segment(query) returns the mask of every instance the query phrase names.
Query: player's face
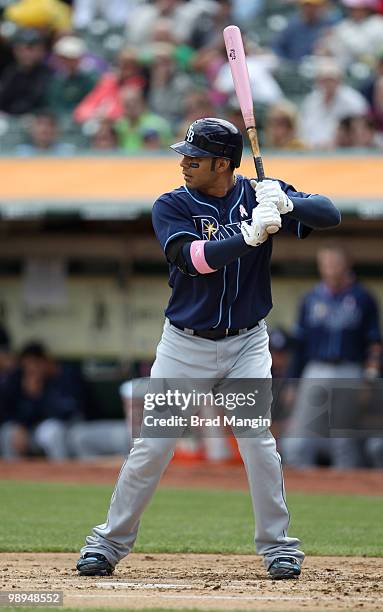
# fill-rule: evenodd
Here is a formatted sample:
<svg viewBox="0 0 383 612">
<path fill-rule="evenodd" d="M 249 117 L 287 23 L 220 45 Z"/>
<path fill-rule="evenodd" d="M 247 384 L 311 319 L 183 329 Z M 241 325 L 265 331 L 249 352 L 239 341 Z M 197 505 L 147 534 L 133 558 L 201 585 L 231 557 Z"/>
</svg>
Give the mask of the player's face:
<svg viewBox="0 0 383 612">
<path fill-rule="evenodd" d="M 195 189 L 203 190 L 211 187 L 214 183 L 216 179 L 216 173 L 212 168 L 212 158 L 202 157 L 201 158 L 195 157 L 183 156 L 180 164 L 183 174 L 186 186 Z"/>
<path fill-rule="evenodd" d="M 338 287 L 348 276 L 349 272 L 349 268 L 346 256 L 342 253 L 335 250 L 328 249 L 324 249 L 318 253 L 318 266 L 321 277 L 325 283 L 332 287 Z"/>
</svg>

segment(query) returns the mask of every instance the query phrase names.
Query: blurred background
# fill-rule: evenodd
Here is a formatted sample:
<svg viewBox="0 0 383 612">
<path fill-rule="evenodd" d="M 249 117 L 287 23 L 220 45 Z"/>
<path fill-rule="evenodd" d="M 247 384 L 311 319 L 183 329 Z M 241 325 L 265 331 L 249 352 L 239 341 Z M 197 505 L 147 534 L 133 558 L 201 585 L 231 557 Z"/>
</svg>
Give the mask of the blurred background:
<svg viewBox="0 0 383 612">
<path fill-rule="evenodd" d="M 358 364 L 352 376 L 377 385 L 382 372 L 378 315 L 383 305 L 383 185 L 383 0 L 72 0 L 0 0 L 0 453 L 9 460 L 25 456 L 45 456 L 57 460 L 127 453 L 130 442 L 126 421 L 132 401 L 132 387 L 122 383 L 148 376 L 163 323 L 163 310 L 169 296 L 167 266 L 151 227 L 151 206 L 158 195 L 182 183 L 178 159 L 167 146 L 184 137 L 188 125 L 197 118 L 219 115 L 244 129 L 227 62 L 222 29 L 235 22 L 243 30 L 266 174 L 293 184 L 298 190 L 329 195 L 342 211 L 342 225 L 335 230 L 318 232 L 300 243 L 287 236 L 276 237 L 272 264 L 274 307 L 269 319 L 275 376 L 300 378 L 311 357 L 305 350 L 300 312 L 308 293 L 320 282 L 331 288 L 333 269 L 338 269 L 335 287 L 338 293 L 360 279 L 371 309 L 363 315 L 363 326 L 354 330 L 359 342 L 355 354 L 346 349 L 319 359 L 333 368 L 327 377 L 349 377 L 337 366 Z M 291 465 L 320 464 L 341 467 L 383 467 L 383 448 L 379 436 L 341 459 L 328 449 L 291 451 Z M 189 459 L 238 460 L 231 441 L 209 444 L 188 440 L 177 456 Z M 294 410 L 298 392 L 288 388 L 281 419 Z M 254 175 L 250 152 L 245 152 L 240 173 Z M 351 320 L 340 320 L 336 329 L 338 340 Z M 381 411 L 381 403 L 375 399 L 376 411 Z M 344 305 L 352 310 L 350 298 Z"/>
</svg>

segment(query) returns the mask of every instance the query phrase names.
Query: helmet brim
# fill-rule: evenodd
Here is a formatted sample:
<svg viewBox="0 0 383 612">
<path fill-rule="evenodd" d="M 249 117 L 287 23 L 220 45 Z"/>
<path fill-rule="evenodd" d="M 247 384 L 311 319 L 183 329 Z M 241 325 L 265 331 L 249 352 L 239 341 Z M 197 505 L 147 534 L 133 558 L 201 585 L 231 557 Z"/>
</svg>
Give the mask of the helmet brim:
<svg viewBox="0 0 383 612">
<path fill-rule="evenodd" d="M 181 141 L 169 146 L 179 154 L 191 157 L 217 157 L 210 152 L 201 149 L 197 147 L 186 141 Z"/>
</svg>

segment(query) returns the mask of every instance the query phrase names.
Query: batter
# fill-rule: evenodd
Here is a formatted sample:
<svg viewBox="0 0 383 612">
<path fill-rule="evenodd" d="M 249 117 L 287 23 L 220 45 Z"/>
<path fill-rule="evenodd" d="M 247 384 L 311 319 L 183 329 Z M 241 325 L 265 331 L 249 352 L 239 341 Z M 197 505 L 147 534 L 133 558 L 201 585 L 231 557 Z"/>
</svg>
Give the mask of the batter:
<svg viewBox="0 0 383 612">
<path fill-rule="evenodd" d="M 182 155 L 181 164 L 185 185 L 159 197 L 153 208 L 153 227 L 169 263 L 172 294 L 165 313 L 166 320 L 151 373 L 152 379 L 211 379 L 223 389 L 241 378 L 270 379 L 271 362 L 265 318 L 271 309 L 270 262 L 273 241 L 266 228 L 273 226 L 304 239 L 313 229 L 335 226 L 340 222 L 339 212 L 327 197 L 298 192 L 291 185 L 279 180 L 252 181 L 234 172 L 240 164 L 243 145 L 241 133 L 233 124 L 215 117 L 195 121 L 189 128 L 184 141 L 172 145 L 172 149 Z M 135 444 L 121 470 L 112 498 L 106 522 L 95 527 L 87 538 L 77 565 L 80 575 L 111 575 L 117 563 L 131 551 L 137 536 L 140 518 L 173 454 L 176 442 L 176 437 L 151 437 L 142 435 Z M 286 505 L 281 464 L 273 436 L 268 430 L 263 436 L 238 436 L 237 441 L 247 474 L 256 523 L 255 540 L 256 551 L 263 556 L 266 571 L 274 579 L 299 577 L 304 556 L 298 538 L 288 537 L 289 513 Z"/>
</svg>

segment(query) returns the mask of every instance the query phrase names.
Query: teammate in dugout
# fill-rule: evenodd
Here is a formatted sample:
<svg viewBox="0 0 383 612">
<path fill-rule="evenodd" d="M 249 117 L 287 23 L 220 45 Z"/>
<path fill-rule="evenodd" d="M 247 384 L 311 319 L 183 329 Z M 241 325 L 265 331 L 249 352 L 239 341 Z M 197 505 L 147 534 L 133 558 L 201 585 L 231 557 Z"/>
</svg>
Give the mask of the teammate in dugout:
<svg viewBox="0 0 383 612">
<path fill-rule="evenodd" d="M 336 226 L 340 221 L 340 213 L 326 196 L 302 193 L 281 180 L 252 181 L 234 172 L 240 165 L 243 143 L 241 134 L 233 124 L 215 117 L 196 120 L 189 128 L 185 140 L 170 147 L 182 155 L 181 165 L 185 185 L 159 197 L 153 206 L 153 226 L 170 266 L 171 297 L 165 313 L 166 318 L 162 337 L 151 372 L 152 378 L 270 379 L 271 359 L 265 318 L 271 309 L 270 264 L 273 241 L 266 228 L 274 225 L 303 239 L 314 229 Z M 176 438 L 141 437 L 137 440 L 121 470 L 112 498 L 106 523 L 96 526 L 87 538 L 77 565 L 80 575 L 111 575 L 117 563 L 131 551 L 137 536 L 140 518 L 173 454 Z M 238 437 L 238 445 L 247 473 L 256 522 L 255 545 L 271 578 L 280 579 L 298 577 L 304 556 L 297 538 L 288 537 L 289 513 L 286 505 L 280 458 L 272 435 L 269 431 L 265 437 Z"/>
</svg>

